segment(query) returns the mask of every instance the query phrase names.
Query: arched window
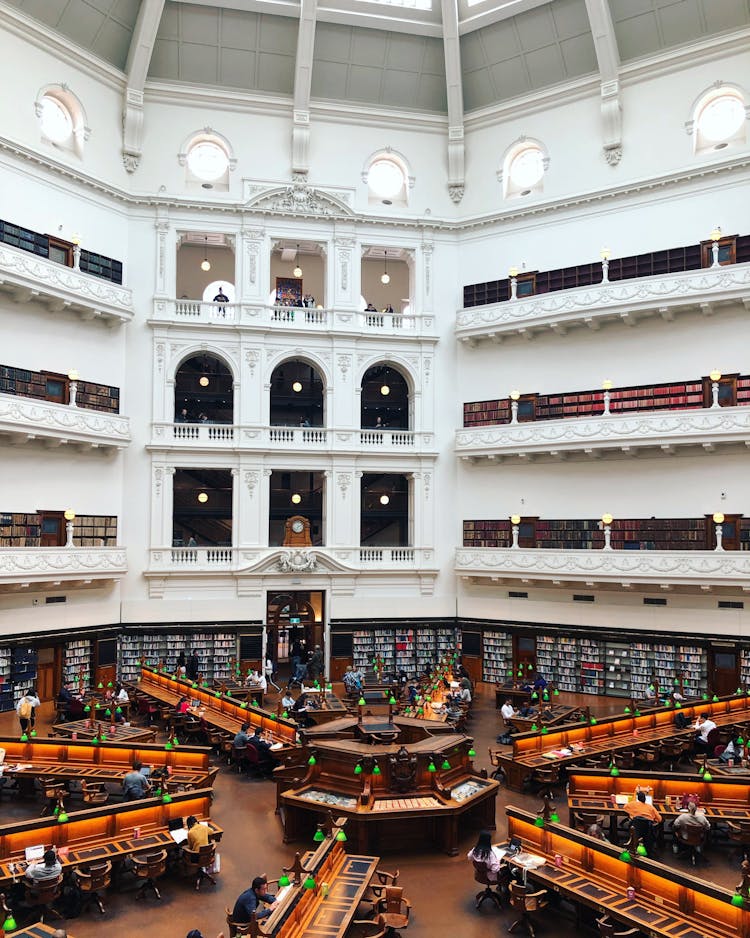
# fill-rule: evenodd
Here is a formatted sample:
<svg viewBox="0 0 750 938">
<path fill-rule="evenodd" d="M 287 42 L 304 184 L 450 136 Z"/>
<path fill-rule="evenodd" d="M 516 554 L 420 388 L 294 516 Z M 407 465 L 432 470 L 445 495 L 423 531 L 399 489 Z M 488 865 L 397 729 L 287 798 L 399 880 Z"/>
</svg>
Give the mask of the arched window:
<svg viewBox="0 0 750 938">
<path fill-rule="evenodd" d="M 728 147 L 734 142 L 745 142 L 747 121 L 750 111 L 745 102 L 745 96 L 739 87 L 718 82 L 711 89 L 701 94 L 693 106 L 691 119 L 686 123 L 686 129 L 693 137 L 694 152 L 699 153 L 704 152 L 719 151 Z"/>
<path fill-rule="evenodd" d="M 191 135 L 182 145 L 178 158 L 180 164 L 186 168 L 186 183 L 206 189 L 213 189 L 225 191 L 229 189 L 229 173 L 234 170 L 236 163 L 229 140 L 208 127 Z"/>
<path fill-rule="evenodd" d="M 521 137 L 506 152 L 498 177 L 503 184 L 503 198 L 527 197 L 532 193 L 542 193 L 544 175 L 549 165 L 549 158 L 542 144 L 529 138 Z"/>
<path fill-rule="evenodd" d="M 202 424 L 233 424 L 233 375 L 224 361 L 210 354 L 204 353 L 192 356 L 183 362 L 178 369 L 175 376 L 175 423 Z"/>
<path fill-rule="evenodd" d="M 414 182 L 404 158 L 389 147 L 370 156 L 362 173 L 362 177 L 368 188 L 368 200 L 369 204 L 400 205 L 406 205 L 408 201 L 408 193 Z"/>
<path fill-rule="evenodd" d="M 56 148 L 74 153 L 79 157 L 83 157 L 83 145 L 90 135 L 82 105 L 79 100 L 65 84 L 46 86 L 39 91 L 35 104 L 35 112 L 39 122 L 42 139 Z"/>
<path fill-rule="evenodd" d="M 320 374 L 311 364 L 300 359 L 291 359 L 283 362 L 274 369 L 271 378 L 270 403 L 270 425 L 277 427 L 324 427 L 324 384 Z"/>
<path fill-rule="evenodd" d="M 361 428 L 366 429 L 389 429 L 404 430 L 409 429 L 409 392 L 406 380 L 397 369 L 386 363 L 380 363 L 369 368 L 363 376 L 361 388 Z"/>
</svg>

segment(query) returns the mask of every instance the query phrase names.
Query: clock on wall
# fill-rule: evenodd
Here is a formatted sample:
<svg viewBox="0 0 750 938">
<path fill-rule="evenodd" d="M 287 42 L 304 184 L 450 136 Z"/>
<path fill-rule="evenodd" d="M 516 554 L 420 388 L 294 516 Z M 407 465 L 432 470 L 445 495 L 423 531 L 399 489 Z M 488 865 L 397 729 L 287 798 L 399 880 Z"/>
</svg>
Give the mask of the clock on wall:
<svg viewBox="0 0 750 938">
<path fill-rule="evenodd" d="M 286 520 L 283 546 L 302 547 L 307 547 L 312 546 L 310 531 L 310 520 L 302 516 L 292 516 Z"/>
</svg>

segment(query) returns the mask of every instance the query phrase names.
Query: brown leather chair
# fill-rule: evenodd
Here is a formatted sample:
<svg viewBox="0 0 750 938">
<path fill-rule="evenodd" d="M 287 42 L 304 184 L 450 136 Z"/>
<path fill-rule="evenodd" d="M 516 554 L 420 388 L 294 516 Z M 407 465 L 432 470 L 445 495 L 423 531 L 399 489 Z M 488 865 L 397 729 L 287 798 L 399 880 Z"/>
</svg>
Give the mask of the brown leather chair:
<svg viewBox="0 0 750 938">
<path fill-rule="evenodd" d="M 693 867 L 696 865 L 696 856 L 702 854 L 702 849 L 706 842 L 709 828 L 692 824 L 690 825 L 682 825 L 673 829 L 674 842 L 673 846 L 677 848 L 674 852 L 679 854 L 680 848 L 684 848 L 689 853 Z"/>
<path fill-rule="evenodd" d="M 501 897 L 494 887 L 498 886 L 496 878 L 490 878 L 490 872 L 486 862 L 474 859 L 473 858 L 474 876 L 475 881 L 485 886 L 484 890 L 477 893 L 475 899 L 475 908 L 480 909 L 483 902 L 488 899 L 500 909 L 502 905 Z"/>
<path fill-rule="evenodd" d="M 44 916 L 50 914 L 62 919 L 63 917 L 52 904 L 61 896 L 63 873 L 52 879 L 35 883 L 24 881 L 26 905 L 34 909 L 40 921 L 44 923 Z"/>
<path fill-rule="evenodd" d="M 533 892 L 529 892 L 526 887 L 513 881 L 510 885 L 510 904 L 521 911 L 521 917 L 508 928 L 508 932 L 513 932 L 517 926 L 522 925 L 526 928 L 531 938 L 535 938 L 535 932 L 531 914 L 546 906 L 548 902 L 548 893 L 543 889 Z"/>
<path fill-rule="evenodd" d="M 408 927 L 411 905 L 403 896 L 403 888 L 396 886 L 385 886 L 385 895 L 374 908 L 387 927 L 386 934 L 392 936 L 397 936 L 401 930 Z"/>
<path fill-rule="evenodd" d="M 598 815 L 584 812 L 573 812 L 572 817 L 573 824 L 572 825 L 574 829 L 586 833 L 592 825 L 603 826 L 604 818 Z"/>
<path fill-rule="evenodd" d="M 232 910 L 225 908 L 226 916 L 226 922 L 228 930 L 229 938 L 236 938 L 236 936 L 245 936 L 250 934 L 251 923 L 241 923 L 235 922 L 232 918 Z M 255 917 L 253 912 L 253 914 L 253 920 Z"/>
<path fill-rule="evenodd" d="M 651 743 L 653 744 L 641 746 L 636 753 L 635 758 L 636 762 L 640 765 L 651 766 L 656 764 L 660 758 L 660 747 L 659 743 Z"/>
<path fill-rule="evenodd" d="M 393 873 L 383 870 L 377 869 L 372 876 L 363 896 L 361 901 L 369 903 L 374 907 L 384 898 L 386 886 L 394 886 L 398 884 L 398 880 L 400 873 L 398 869 Z"/>
<path fill-rule="evenodd" d="M 637 928 L 632 928 L 623 930 L 616 925 L 605 915 L 601 919 L 597 919 L 597 923 L 600 938 L 628 938 L 642 934 Z"/>
<path fill-rule="evenodd" d="M 384 938 L 388 932 L 388 927 L 384 920 L 382 915 L 376 915 L 374 919 L 353 920 L 346 932 L 346 938 Z"/>
<path fill-rule="evenodd" d="M 98 806 L 107 803 L 110 794 L 105 790 L 103 783 L 94 785 L 87 783 L 85 779 L 80 780 L 80 790 L 82 797 L 84 803 L 93 806 Z"/>
<path fill-rule="evenodd" d="M 93 863 L 78 867 L 74 870 L 76 881 L 83 895 L 84 899 L 81 911 L 85 911 L 92 902 L 96 904 L 101 914 L 105 914 L 105 908 L 100 893 L 108 888 L 111 882 L 112 864 L 109 860 Z"/>
<path fill-rule="evenodd" d="M 216 886 L 216 880 L 207 870 L 214 862 L 216 855 L 216 847 L 214 843 L 210 843 L 194 851 L 183 849 L 181 859 L 183 874 L 194 879 L 196 892 L 200 890 L 201 882 L 206 879 Z"/>
<path fill-rule="evenodd" d="M 738 822 L 727 821 L 727 829 L 728 839 L 738 845 L 741 849 L 743 859 L 748 859 L 748 846 L 750 846 L 750 821 L 736 821 Z"/>
<path fill-rule="evenodd" d="M 537 792 L 543 791 L 553 793 L 555 788 L 560 785 L 560 771 L 558 766 L 552 766 L 548 767 L 534 769 L 531 778 L 531 784 L 533 789 Z"/>
<path fill-rule="evenodd" d="M 136 877 L 144 880 L 136 895 L 136 899 L 144 898 L 147 890 L 151 889 L 157 899 L 161 900 L 161 895 L 156 885 L 156 880 L 165 874 L 166 870 L 167 852 L 163 849 L 141 856 L 133 856 L 134 870 Z"/>
</svg>

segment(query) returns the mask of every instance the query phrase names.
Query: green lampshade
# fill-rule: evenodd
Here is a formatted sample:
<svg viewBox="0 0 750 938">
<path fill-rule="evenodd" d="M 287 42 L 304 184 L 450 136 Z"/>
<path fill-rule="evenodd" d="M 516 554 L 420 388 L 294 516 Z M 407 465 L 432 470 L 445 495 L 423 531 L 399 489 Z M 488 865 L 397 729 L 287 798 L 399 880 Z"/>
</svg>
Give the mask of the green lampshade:
<svg viewBox="0 0 750 938">
<path fill-rule="evenodd" d="M 108 689 L 113 687 L 113 683 L 114 682 L 110 681 L 107 684 Z"/>
<path fill-rule="evenodd" d="M 336 840 L 340 842 L 345 842 L 347 841 L 347 837 L 344 831 L 343 830 L 339 830 L 336 835 Z"/>
<path fill-rule="evenodd" d="M 434 762 L 432 761 L 431 760 L 428 766 L 428 770 L 431 774 L 432 773 L 436 772 L 436 767 Z"/>
<path fill-rule="evenodd" d="M 681 702 L 676 700 L 675 703 L 675 708 L 681 708 L 682 705 Z"/>
<path fill-rule="evenodd" d="M 701 765 L 700 767 L 699 765 L 698 772 L 701 776 L 702 775 L 704 774 L 706 770 L 705 766 Z"/>
<path fill-rule="evenodd" d="M 324 841 L 325 836 L 322 830 L 318 828 L 315 833 L 313 837 L 314 842 L 319 843 Z"/>
<path fill-rule="evenodd" d="M 357 763 L 355 766 L 354 771 L 354 775 L 358 775 L 362 774 L 363 769 L 361 764 Z"/>
<path fill-rule="evenodd" d="M 154 793 L 154 797 L 158 798 L 162 796 L 162 792 L 161 788 L 157 788 Z"/>
<path fill-rule="evenodd" d="M 636 709 L 634 713 L 634 716 L 639 717 L 641 714 L 640 710 Z"/>
<path fill-rule="evenodd" d="M 646 847 L 642 844 L 639 844 L 636 849 L 636 853 L 640 856 L 647 856 L 647 851 Z"/>
<path fill-rule="evenodd" d="M 736 892 L 731 899 L 731 903 L 733 906 L 742 907 L 744 904 L 744 900 L 743 896 Z"/>
<path fill-rule="evenodd" d="M 704 700 L 708 700 L 708 695 L 705 691 L 702 695 L 702 699 Z"/>
<path fill-rule="evenodd" d="M 476 752 L 474 748 L 473 747 L 469 749 L 467 754 L 469 758 L 473 758 L 476 756 Z"/>
<path fill-rule="evenodd" d="M 741 736 L 739 736 L 737 740 L 737 743 L 740 745 L 744 745 L 745 741 L 745 739 Z"/>
<path fill-rule="evenodd" d="M 282 717 L 283 719 L 287 719 L 288 717 L 288 711 L 284 710 L 282 713 Z"/>
<path fill-rule="evenodd" d="M 56 818 L 59 814 L 60 812 L 60 810 L 59 806 L 55 806 L 53 813 L 53 814 Z"/>
<path fill-rule="evenodd" d="M 512 673 L 512 669 L 508 669 L 507 672 L 507 676 L 511 677 L 513 672 Z"/>
<path fill-rule="evenodd" d="M 172 751 L 173 747 L 171 742 L 168 740 L 165 744 L 164 749 L 167 751 Z"/>
<path fill-rule="evenodd" d="M 554 812 L 550 814 L 549 818 L 550 822 L 557 823 L 559 823 L 560 817 L 559 819 L 559 815 L 555 812 Z"/>
<path fill-rule="evenodd" d="M 86 713 L 90 713 L 91 709 L 90 705 L 86 705 L 84 708 L 84 712 Z"/>
<path fill-rule="evenodd" d="M 57 819 L 58 823 L 66 823 L 69 819 L 67 813 L 66 814 L 64 810 L 58 814 L 58 815 Z"/>
<path fill-rule="evenodd" d="M 556 687 L 553 691 L 553 696 L 559 696 L 560 693 L 558 689 Z"/>
<path fill-rule="evenodd" d="M 704 782 L 708 782 L 712 781 L 712 776 L 710 772 L 706 770 L 703 774 L 703 780 Z"/>
<path fill-rule="evenodd" d="M 391 705 L 395 705 L 396 703 L 396 699 L 391 695 L 388 702 L 390 706 Z"/>
<path fill-rule="evenodd" d="M 172 799 L 171 795 L 167 792 L 165 792 L 162 797 L 162 803 L 164 804 L 168 804 L 172 803 Z"/>
<path fill-rule="evenodd" d="M 534 701 L 538 700 L 538 694 L 535 690 L 531 695 L 531 700 Z"/>
<path fill-rule="evenodd" d="M 544 819 L 540 816 L 539 816 L 534 820 L 534 825 L 537 827 L 544 827 Z"/>
<path fill-rule="evenodd" d="M 619 856 L 619 859 L 624 862 L 629 862 L 632 858 L 630 852 L 627 850 L 623 850 Z"/>
<path fill-rule="evenodd" d="M 373 775 L 379 775 L 381 774 L 381 770 L 378 764 L 376 762 L 373 768 Z"/>
<path fill-rule="evenodd" d="M 4 921 L 2 927 L 4 931 L 12 931 L 17 928 L 17 924 L 15 919 L 11 913 L 9 913 L 7 918 Z"/>
<path fill-rule="evenodd" d="M 33 728 L 30 732 L 30 737 L 34 738 L 35 737 L 37 736 L 37 731 L 34 729 Z"/>
<path fill-rule="evenodd" d="M 315 756 L 311 754 L 308 760 L 308 761 L 307 765 L 312 766 L 316 765 L 317 761 Z"/>
<path fill-rule="evenodd" d="M 278 883 L 280 887 L 285 887 L 290 885 L 290 879 L 286 874 L 282 874 L 279 879 Z"/>
<path fill-rule="evenodd" d="M 531 671 L 532 669 L 533 671 L 533 666 L 530 664 L 527 665 L 527 670 Z"/>
<path fill-rule="evenodd" d="M 624 709 L 624 713 L 627 714 L 631 714 L 631 708 L 628 706 L 627 705 Z"/>
<path fill-rule="evenodd" d="M 179 741 L 177 737 L 173 737 L 172 742 L 173 747 L 176 748 L 178 747 L 179 743 Z"/>
<path fill-rule="evenodd" d="M 741 687 L 738 686 L 735 693 L 739 695 L 740 693 L 741 695 L 742 691 Z"/>
<path fill-rule="evenodd" d="M 549 701 L 549 693 L 545 690 L 543 693 L 542 697 L 543 701 Z"/>
<path fill-rule="evenodd" d="M 719 700 L 719 698 L 715 693 L 712 698 L 712 702 L 718 702 Z"/>
<path fill-rule="evenodd" d="M 318 680 L 316 679 L 313 684 L 313 687 L 316 689 L 320 689 L 320 685 Z"/>
<path fill-rule="evenodd" d="M 679 681 L 676 677 L 673 681 L 674 686 L 679 684 Z"/>
<path fill-rule="evenodd" d="M 106 741 L 107 739 L 108 738 L 106 733 L 102 731 L 101 736 L 101 741 Z"/>
<path fill-rule="evenodd" d="M 531 730 L 532 732 L 536 732 L 538 729 L 538 727 L 536 723 L 534 721 L 531 726 Z"/>
<path fill-rule="evenodd" d="M 652 684 L 649 684 L 648 689 L 650 691 L 655 691 L 655 686 L 652 682 Z"/>
<path fill-rule="evenodd" d="M 620 773 L 618 768 L 615 764 L 611 768 L 610 772 L 610 776 L 615 777 L 619 777 Z"/>
<path fill-rule="evenodd" d="M 118 706 L 115 711 L 115 712 L 117 715 L 121 715 L 123 711 L 122 712 L 122 708 Z"/>
<path fill-rule="evenodd" d="M 450 763 L 448 759 L 444 759 L 444 760 L 441 767 L 443 771 L 447 771 L 451 768 Z"/>
<path fill-rule="evenodd" d="M 105 711 L 105 715 L 108 717 L 111 717 L 112 713 L 111 709 L 109 708 L 108 707 Z"/>
<path fill-rule="evenodd" d="M 197 682 L 194 681 L 191 686 L 193 689 L 197 689 L 198 685 Z"/>
<path fill-rule="evenodd" d="M 364 697 L 360 697 L 358 701 L 358 706 L 365 706 L 366 704 Z"/>
<path fill-rule="evenodd" d="M 523 672 L 519 669 L 517 673 L 518 678 L 523 676 Z"/>
<path fill-rule="evenodd" d="M 419 716 L 422 716 L 424 713 L 424 709 L 423 707 L 419 707 L 417 712 Z"/>
<path fill-rule="evenodd" d="M 102 682 L 99 682 L 97 685 L 97 689 L 103 689 L 103 685 L 104 686 Z"/>
<path fill-rule="evenodd" d="M 99 741 L 99 738 L 96 736 L 94 736 L 91 741 L 93 745 L 98 745 Z"/>
<path fill-rule="evenodd" d="M 311 890 L 315 888 L 315 881 L 312 875 L 308 875 L 303 884 L 305 889 Z"/>
<path fill-rule="evenodd" d="M 541 733 L 542 735 L 546 735 L 548 732 L 548 727 L 545 725 L 543 725 L 541 729 Z"/>
<path fill-rule="evenodd" d="M 232 695 L 232 694 L 231 690 L 227 690 L 226 695 L 227 697 L 231 697 Z"/>
<path fill-rule="evenodd" d="M 240 708 L 245 709 L 246 709 L 248 705 L 247 701 L 243 701 L 240 705 Z"/>
<path fill-rule="evenodd" d="M 597 721 L 595 717 L 591 717 L 590 722 L 590 723 L 592 726 L 597 724 Z"/>
<path fill-rule="evenodd" d="M 206 688 L 208 685 L 207 681 L 205 680 L 204 679 L 201 686 L 204 688 Z"/>
</svg>

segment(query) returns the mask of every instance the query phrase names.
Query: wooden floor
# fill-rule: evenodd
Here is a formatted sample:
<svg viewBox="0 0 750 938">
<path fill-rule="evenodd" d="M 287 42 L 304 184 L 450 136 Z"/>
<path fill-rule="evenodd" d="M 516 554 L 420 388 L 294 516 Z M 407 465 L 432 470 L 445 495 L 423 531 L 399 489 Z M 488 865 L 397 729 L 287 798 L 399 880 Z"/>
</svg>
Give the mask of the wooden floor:
<svg viewBox="0 0 750 938">
<path fill-rule="evenodd" d="M 271 879 L 279 877 L 282 866 L 290 866 L 296 849 L 308 849 L 312 844 L 283 845 L 279 818 L 274 814 L 275 794 L 273 783 L 246 779 L 222 767 L 217 778 L 212 818 L 226 830 L 220 848 L 222 868 L 216 888 L 207 883 L 197 894 L 185 880 L 170 876 L 161 881 L 162 902 L 150 898 L 134 902 L 135 882 L 126 877 L 121 892 L 107 895 L 105 917 L 95 910 L 67 923 L 71 932 L 78 938 L 134 938 L 144 930 L 150 938 L 183 938 L 193 927 L 201 930 L 205 938 L 215 938 L 222 931 L 226 933 L 224 911 L 249 884 L 254 876 L 265 872 Z M 473 871 L 464 854 L 474 845 L 475 834 L 465 834 L 458 858 L 426 852 L 385 856 L 380 868 L 401 871 L 399 883 L 412 903 L 412 919 L 402 938 L 435 938 L 448 935 L 457 938 L 488 938 L 488 926 L 493 937 L 506 933 L 507 926 L 517 918 L 512 909 L 494 910 L 486 903 L 481 913 L 474 909 L 474 896 L 480 887 L 473 882 Z M 500 730 L 494 687 L 479 685 L 469 732 L 474 736 L 478 768 L 489 766 L 486 754 Z M 696 874 L 726 887 L 732 887 L 740 880 L 737 853 L 713 848 Z M 563 908 L 542 911 L 537 934 L 542 938 L 574 938 L 582 933 Z M 590 706 L 597 717 L 623 711 L 626 701 L 582 695 L 561 694 L 560 703 Z M 539 799 L 501 790 L 498 797 L 496 841 L 502 840 L 506 830 L 504 809 L 507 802 L 536 812 Z M 32 815 L 34 807 L 3 801 L 1 809 L 3 823 Z M 15 734 L 19 728 L 14 714 L 0 714 L 0 734 Z M 42 707 L 37 731 L 45 736 L 53 711 L 51 703 Z M 665 851 L 663 862 L 687 870 L 687 864 Z M 514 934 L 525 934 L 521 927 Z M 272 694 L 268 704 L 276 703 Z"/>
</svg>

